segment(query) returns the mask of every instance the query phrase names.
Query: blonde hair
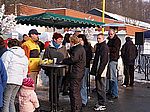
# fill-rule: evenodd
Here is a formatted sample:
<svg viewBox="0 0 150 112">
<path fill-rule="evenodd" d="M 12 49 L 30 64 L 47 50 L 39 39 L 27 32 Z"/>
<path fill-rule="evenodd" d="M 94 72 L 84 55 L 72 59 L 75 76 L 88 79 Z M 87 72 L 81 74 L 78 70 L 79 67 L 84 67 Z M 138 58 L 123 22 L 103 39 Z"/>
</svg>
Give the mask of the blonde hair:
<svg viewBox="0 0 150 112">
<path fill-rule="evenodd" d="M 79 41 L 78 37 L 73 35 L 74 36 L 72 36 L 69 38 L 70 42 L 74 43 L 75 44 L 79 43 Z"/>
</svg>

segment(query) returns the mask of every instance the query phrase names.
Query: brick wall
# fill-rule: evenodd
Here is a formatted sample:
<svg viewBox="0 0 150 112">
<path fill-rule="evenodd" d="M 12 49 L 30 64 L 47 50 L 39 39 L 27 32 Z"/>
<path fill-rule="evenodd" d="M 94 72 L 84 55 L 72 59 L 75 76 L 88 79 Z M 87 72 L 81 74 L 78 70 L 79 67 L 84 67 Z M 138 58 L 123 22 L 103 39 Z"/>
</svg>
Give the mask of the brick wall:
<svg viewBox="0 0 150 112">
<path fill-rule="evenodd" d="M 135 36 L 135 32 L 142 32 L 146 31 L 146 29 L 141 27 L 134 26 L 128 25 L 126 25 L 126 31 L 128 35 Z"/>
<path fill-rule="evenodd" d="M 30 15 L 43 13 L 47 10 L 45 9 L 39 8 L 25 5 L 20 4 L 19 6 L 18 4 L 18 15 Z"/>
</svg>

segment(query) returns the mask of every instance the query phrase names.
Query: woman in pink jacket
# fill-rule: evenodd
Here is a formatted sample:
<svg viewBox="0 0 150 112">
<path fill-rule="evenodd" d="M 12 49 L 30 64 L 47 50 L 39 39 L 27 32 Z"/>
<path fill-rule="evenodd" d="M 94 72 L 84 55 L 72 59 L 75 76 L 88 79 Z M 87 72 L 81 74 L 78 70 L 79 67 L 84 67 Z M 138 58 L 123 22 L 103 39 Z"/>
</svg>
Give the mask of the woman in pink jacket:
<svg viewBox="0 0 150 112">
<path fill-rule="evenodd" d="M 34 88 L 34 80 L 31 78 L 25 78 L 24 80 L 23 78 L 23 83 L 19 93 L 19 108 L 20 112 L 33 112 L 36 111 L 34 110 L 39 111 L 39 102 L 36 94 L 34 90 L 35 86 Z"/>
</svg>

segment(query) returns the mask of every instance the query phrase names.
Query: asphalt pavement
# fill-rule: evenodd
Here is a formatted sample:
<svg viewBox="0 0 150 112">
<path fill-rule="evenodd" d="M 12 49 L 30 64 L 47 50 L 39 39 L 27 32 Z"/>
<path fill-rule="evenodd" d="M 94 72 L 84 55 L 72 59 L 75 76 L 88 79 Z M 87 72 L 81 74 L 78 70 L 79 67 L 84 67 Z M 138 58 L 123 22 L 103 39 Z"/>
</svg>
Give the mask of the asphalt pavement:
<svg viewBox="0 0 150 112">
<path fill-rule="evenodd" d="M 119 80 L 119 95 L 118 99 L 111 100 L 107 100 L 106 107 L 107 109 L 104 111 L 101 112 L 150 112 L 150 85 L 149 81 L 145 81 L 140 79 L 135 79 L 136 81 L 134 87 L 130 87 L 124 88 L 126 87 L 121 86 L 121 80 Z M 36 92 L 37 92 L 38 97 L 40 102 L 40 106 L 41 112 L 49 112 L 50 108 L 48 100 L 48 87 L 39 87 Z M 63 112 L 70 112 L 70 105 L 69 96 L 63 96 L 60 94 L 59 106 L 58 108 L 59 110 L 63 110 Z M 83 108 L 83 112 L 95 112 L 93 108 L 97 100 L 96 99 L 96 93 L 90 92 L 89 95 L 89 100 L 87 106 Z M 135 73 L 136 74 L 135 77 L 138 78 L 140 77 L 136 75 L 141 75 L 143 78 L 144 76 L 143 74 L 139 74 Z M 100 112 L 99 110 L 98 112 Z M 91 89 L 92 91 L 92 88 Z"/>
</svg>

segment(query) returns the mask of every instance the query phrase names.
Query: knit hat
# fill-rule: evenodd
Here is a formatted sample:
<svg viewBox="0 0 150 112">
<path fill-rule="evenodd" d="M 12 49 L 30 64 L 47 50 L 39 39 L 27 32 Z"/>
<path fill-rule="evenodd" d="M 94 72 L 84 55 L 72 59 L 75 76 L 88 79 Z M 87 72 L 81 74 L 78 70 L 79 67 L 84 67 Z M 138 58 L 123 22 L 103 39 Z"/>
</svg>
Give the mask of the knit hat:
<svg viewBox="0 0 150 112">
<path fill-rule="evenodd" d="M 22 85 L 25 86 L 30 87 L 34 87 L 34 80 L 31 78 L 24 78 L 23 81 Z"/>
</svg>

